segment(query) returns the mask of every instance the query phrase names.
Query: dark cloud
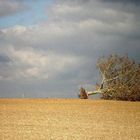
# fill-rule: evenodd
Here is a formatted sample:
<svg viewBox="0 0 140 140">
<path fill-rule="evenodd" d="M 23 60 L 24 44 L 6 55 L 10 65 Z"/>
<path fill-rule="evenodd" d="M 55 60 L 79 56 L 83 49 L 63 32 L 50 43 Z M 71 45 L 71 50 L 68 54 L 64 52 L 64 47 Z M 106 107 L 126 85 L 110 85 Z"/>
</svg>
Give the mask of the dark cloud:
<svg viewBox="0 0 140 140">
<path fill-rule="evenodd" d="M 7 63 L 11 61 L 9 57 L 5 55 L 1 54 L 0 55 L 0 63 Z"/>
<path fill-rule="evenodd" d="M 16 13 L 24 10 L 28 8 L 27 7 L 23 2 L 24 1 L 16 0 L 0 0 L 0 17 L 7 16 L 8 15 L 15 14 Z"/>
<path fill-rule="evenodd" d="M 140 1 L 138 0 L 102 0 L 100 1 L 107 2 L 118 3 L 122 3 L 127 4 L 132 3 L 138 5 L 136 4 L 140 4 Z"/>
</svg>

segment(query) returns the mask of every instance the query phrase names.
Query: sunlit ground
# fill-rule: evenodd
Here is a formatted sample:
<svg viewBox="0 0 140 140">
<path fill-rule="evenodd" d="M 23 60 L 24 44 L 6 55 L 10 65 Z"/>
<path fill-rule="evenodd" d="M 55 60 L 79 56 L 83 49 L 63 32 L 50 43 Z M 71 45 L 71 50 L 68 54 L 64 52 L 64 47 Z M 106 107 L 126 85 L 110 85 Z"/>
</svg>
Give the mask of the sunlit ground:
<svg viewBox="0 0 140 140">
<path fill-rule="evenodd" d="M 23 139 L 34 140 L 91 140 L 140 140 L 140 102 L 128 102 L 114 101 L 96 100 L 64 99 L 34 99 L 36 100 L 30 99 L 0 99 L 0 140 L 19 140 Z"/>
</svg>

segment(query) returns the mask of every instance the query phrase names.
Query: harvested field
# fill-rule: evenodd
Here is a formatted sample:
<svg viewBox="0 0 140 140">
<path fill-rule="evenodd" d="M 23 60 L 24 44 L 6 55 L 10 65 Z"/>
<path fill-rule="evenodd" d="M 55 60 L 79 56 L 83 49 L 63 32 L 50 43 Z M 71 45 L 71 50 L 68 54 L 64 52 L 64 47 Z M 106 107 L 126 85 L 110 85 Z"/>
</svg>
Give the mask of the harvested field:
<svg viewBox="0 0 140 140">
<path fill-rule="evenodd" d="M 65 99 L 0 99 L 0 140 L 140 140 L 140 102 L 127 102 L 115 101 L 95 100 Z"/>
</svg>

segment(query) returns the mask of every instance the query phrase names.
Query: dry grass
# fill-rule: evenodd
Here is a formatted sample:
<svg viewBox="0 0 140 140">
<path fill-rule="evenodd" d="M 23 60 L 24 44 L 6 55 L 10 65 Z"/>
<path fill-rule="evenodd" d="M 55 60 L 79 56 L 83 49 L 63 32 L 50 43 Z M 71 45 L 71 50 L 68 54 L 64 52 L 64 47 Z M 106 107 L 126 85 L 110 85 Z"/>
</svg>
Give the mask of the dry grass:
<svg viewBox="0 0 140 140">
<path fill-rule="evenodd" d="M 140 102 L 124 102 L 118 101 L 90 100 L 68 99 L 37 99 L 33 100 L 29 99 L 0 99 L 0 140 L 61 140 L 140 140 Z"/>
</svg>

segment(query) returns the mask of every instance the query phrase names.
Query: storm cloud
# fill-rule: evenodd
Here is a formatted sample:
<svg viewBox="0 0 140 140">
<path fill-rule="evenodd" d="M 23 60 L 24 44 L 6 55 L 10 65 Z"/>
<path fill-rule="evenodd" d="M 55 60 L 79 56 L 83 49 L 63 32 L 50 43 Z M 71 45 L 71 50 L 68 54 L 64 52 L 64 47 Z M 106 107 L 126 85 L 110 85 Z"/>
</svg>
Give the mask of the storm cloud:
<svg viewBox="0 0 140 140">
<path fill-rule="evenodd" d="M 39 24 L 26 26 L 16 25 L 14 27 L 2 28 L 0 32 L 0 74 L 0 85 L 2 96 L 22 96 L 18 93 L 24 93 L 28 97 L 76 97 L 76 93 L 80 85 L 87 87 L 93 85 L 100 80 L 99 79 L 98 71 L 96 67 L 96 63 L 98 58 L 104 55 L 108 55 L 112 53 L 117 53 L 121 55 L 128 54 L 130 58 L 134 59 L 138 62 L 140 62 L 140 58 L 139 54 L 140 50 L 140 6 L 135 4 L 138 1 L 128 1 L 122 2 L 118 1 L 117 3 L 110 0 L 68 0 L 57 0 L 49 7 L 45 10 L 48 21 L 40 21 Z M 7 94 L 11 90 L 11 95 Z"/>
</svg>

